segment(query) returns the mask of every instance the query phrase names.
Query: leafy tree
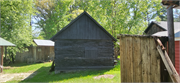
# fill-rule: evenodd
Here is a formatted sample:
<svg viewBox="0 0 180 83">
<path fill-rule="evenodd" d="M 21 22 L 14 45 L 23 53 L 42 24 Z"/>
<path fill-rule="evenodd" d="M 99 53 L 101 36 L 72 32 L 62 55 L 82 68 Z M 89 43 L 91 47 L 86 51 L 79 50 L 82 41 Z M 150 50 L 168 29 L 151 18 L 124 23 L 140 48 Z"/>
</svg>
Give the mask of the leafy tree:
<svg viewBox="0 0 180 83">
<path fill-rule="evenodd" d="M 162 7 L 159 11 L 161 13 L 157 13 L 157 15 L 160 19 L 160 21 L 167 21 L 167 8 L 166 7 Z M 180 10 L 179 9 L 175 9 L 174 7 L 173 11 L 174 21 L 176 22 L 180 22 Z"/>
<path fill-rule="evenodd" d="M 180 10 L 178 9 L 174 9 L 174 21 L 176 22 L 180 22 Z"/>
<path fill-rule="evenodd" d="M 54 35 L 66 25 L 69 23 L 70 18 L 71 14 L 69 12 L 68 14 L 70 3 L 71 5 L 72 1 L 67 1 L 51 0 L 37 0 L 35 4 L 36 4 L 36 9 L 41 13 L 37 13 L 37 15 L 35 17 L 36 20 L 38 20 L 37 26 L 38 25 L 36 28 L 38 28 L 42 29 L 43 32 L 41 34 L 45 39 L 49 39 Z"/>
<path fill-rule="evenodd" d="M 77 10 L 78 9 L 85 10 L 95 19 L 109 32 L 110 32 L 115 38 L 117 34 L 142 34 L 144 29 L 146 28 L 148 24 L 147 24 L 150 20 L 158 18 L 157 17 L 157 13 L 160 14 L 159 9 L 161 9 L 161 6 L 160 1 L 154 0 L 115 0 L 98 0 L 100 1 L 92 0 L 84 0 L 80 2 L 78 2 L 78 1 L 74 3 L 72 7 Z"/>
<path fill-rule="evenodd" d="M 158 14 L 158 15 L 162 22 L 163 21 L 167 21 L 167 9 L 164 7 L 163 7 L 160 9 L 161 13 L 162 14 Z"/>
<path fill-rule="evenodd" d="M 44 13 L 48 15 L 44 17 L 42 15 L 40 20 L 39 21 L 40 28 L 43 28 L 44 35 L 46 35 L 47 34 L 51 36 L 45 38 L 47 39 L 51 37 L 57 32 L 70 22 L 73 19 L 84 10 L 85 11 L 86 11 L 96 20 L 109 32 L 110 32 L 115 38 L 117 34 L 142 34 L 145 28 L 147 28 L 148 24 L 152 19 L 159 20 L 160 20 L 162 13 L 162 6 L 160 2 L 161 1 L 155 0 L 81 0 L 65 1 L 58 1 L 54 0 L 54 6 L 50 6 L 54 9 L 51 9 L 51 14 L 50 16 L 48 12 Z M 44 18 L 48 16 L 48 19 Z M 44 10 L 46 11 L 46 7 Z M 42 13 L 41 13 L 41 14 L 45 15 Z M 43 25 L 43 26 L 40 25 L 44 24 Z M 49 33 L 46 32 L 49 31 Z"/>
<path fill-rule="evenodd" d="M 12 59 L 14 59 L 16 52 L 18 52 L 27 51 L 26 46 L 28 46 L 32 44 L 32 34 L 30 22 L 31 22 L 31 15 L 33 14 L 34 10 L 32 6 L 33 6 L 33 1 L 29 0 L 11 0 L 13 1 L 7 0 L 2 0 L 0 1 L 1 7 L 1 34 L 0 32 L 1 37 L 15 44 L 17 46 L 15 47 L 8 47 L 7 50 L 8 50 L 10 54 Z"/>
</svg>

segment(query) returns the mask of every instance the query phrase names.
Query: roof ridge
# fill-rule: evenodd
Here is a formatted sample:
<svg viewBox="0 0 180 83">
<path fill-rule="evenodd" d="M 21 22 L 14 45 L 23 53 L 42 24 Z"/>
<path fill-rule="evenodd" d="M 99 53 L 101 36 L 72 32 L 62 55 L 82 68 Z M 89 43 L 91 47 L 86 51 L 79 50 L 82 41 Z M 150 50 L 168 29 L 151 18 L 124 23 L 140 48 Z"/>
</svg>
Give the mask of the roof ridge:
<svg viewBox="0 0 180 83">
<path fill-rule="evenodd" d="M 101 26 L 97 21 L 93 18 L 85 11 L 82 13 L 73 20 L 67 25 L 54 35 L 50 40 L 54 41 L 52 40 L 54 40 L 54 36 L 55 38 L 56 36 L 64 31 L 71 25 L 75 22 L 77 21 L 75 20 L 78 20 L 81 16 L 85 14 L 86 15 L 96 24 L 98 25 L 96 26 L 99 26 L 101 30 L 102 30 L 115 41 L 117 41 L 114 37 Z"/>
</svg>

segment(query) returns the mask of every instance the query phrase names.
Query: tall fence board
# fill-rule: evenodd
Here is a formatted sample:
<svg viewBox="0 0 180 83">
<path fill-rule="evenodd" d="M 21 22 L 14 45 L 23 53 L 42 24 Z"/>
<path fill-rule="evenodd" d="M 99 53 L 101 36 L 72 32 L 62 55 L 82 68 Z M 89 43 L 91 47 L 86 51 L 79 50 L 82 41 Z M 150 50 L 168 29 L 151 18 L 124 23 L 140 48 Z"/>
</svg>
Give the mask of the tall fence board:
<svg viewBox="0 0 180 83">
<path fill-rule="evenodd" d="M 123 35 L 119 35 L 118 37 L 120 40 L 120 52 L 121 74 L 121 81 L 124 82 L 159 82 L 161 81 L 160 74 L 160 56 L 156 48 L 156 44 L 153 38 L 149 36 L 141 36 Z"/>
</svg>

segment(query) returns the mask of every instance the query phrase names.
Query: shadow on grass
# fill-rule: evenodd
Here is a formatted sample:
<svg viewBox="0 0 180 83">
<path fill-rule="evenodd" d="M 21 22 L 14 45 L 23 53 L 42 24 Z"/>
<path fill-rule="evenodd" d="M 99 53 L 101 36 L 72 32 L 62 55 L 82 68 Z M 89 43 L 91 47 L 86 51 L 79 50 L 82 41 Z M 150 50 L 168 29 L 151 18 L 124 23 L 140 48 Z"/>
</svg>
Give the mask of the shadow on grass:
<svg viewBox="0 0 180 83">
<path fill-rule="evenodd" d="M 53 72 L 49 72 L 50 67 L 42 67 L 36 71 L 30 75 L 30 76 L 20 82 L 59 82 L 63 80 L 67 80 L 72 78 L 76 78 L 88 76 L 93 75 L 93 76 L 97 75 L 101 75 L 110 70 L 111 69 L 97 70 L 91 70 L 79 71 L 75 72 L 63 73 L 56 74 Z"/>
</svg>

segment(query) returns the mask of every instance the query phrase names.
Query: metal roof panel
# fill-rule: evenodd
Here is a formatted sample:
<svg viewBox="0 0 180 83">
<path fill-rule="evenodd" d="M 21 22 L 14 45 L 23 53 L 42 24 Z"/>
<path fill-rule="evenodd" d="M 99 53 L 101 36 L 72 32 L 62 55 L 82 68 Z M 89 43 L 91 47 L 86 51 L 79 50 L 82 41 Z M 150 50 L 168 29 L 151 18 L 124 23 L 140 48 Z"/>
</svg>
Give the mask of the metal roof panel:
<svg viewBox="0 0 180 83">
<path fill-rule="evenodd" d="M 16 45 L 0 37 L 0 46 L 16 46 Z"/>
<path fill-rule="evenodd" d="M 158 32 L 154 34 L 151 35 L 153 36 L 167 36 L 168 38 L 168 32 L 166 31 L 161 31 L 159 32 Z M 175 37 L 180 37 L 180 31 L 176 32 L 175 31 L 174 37 L 177 38 Z"/>
<path fill-rule="evenodd" d="M 37 46 L 54 46 L 54 42 L 50 40 L 45 40 L 37 39 L 32 40 L 35 42 Z"/>
</svg>

